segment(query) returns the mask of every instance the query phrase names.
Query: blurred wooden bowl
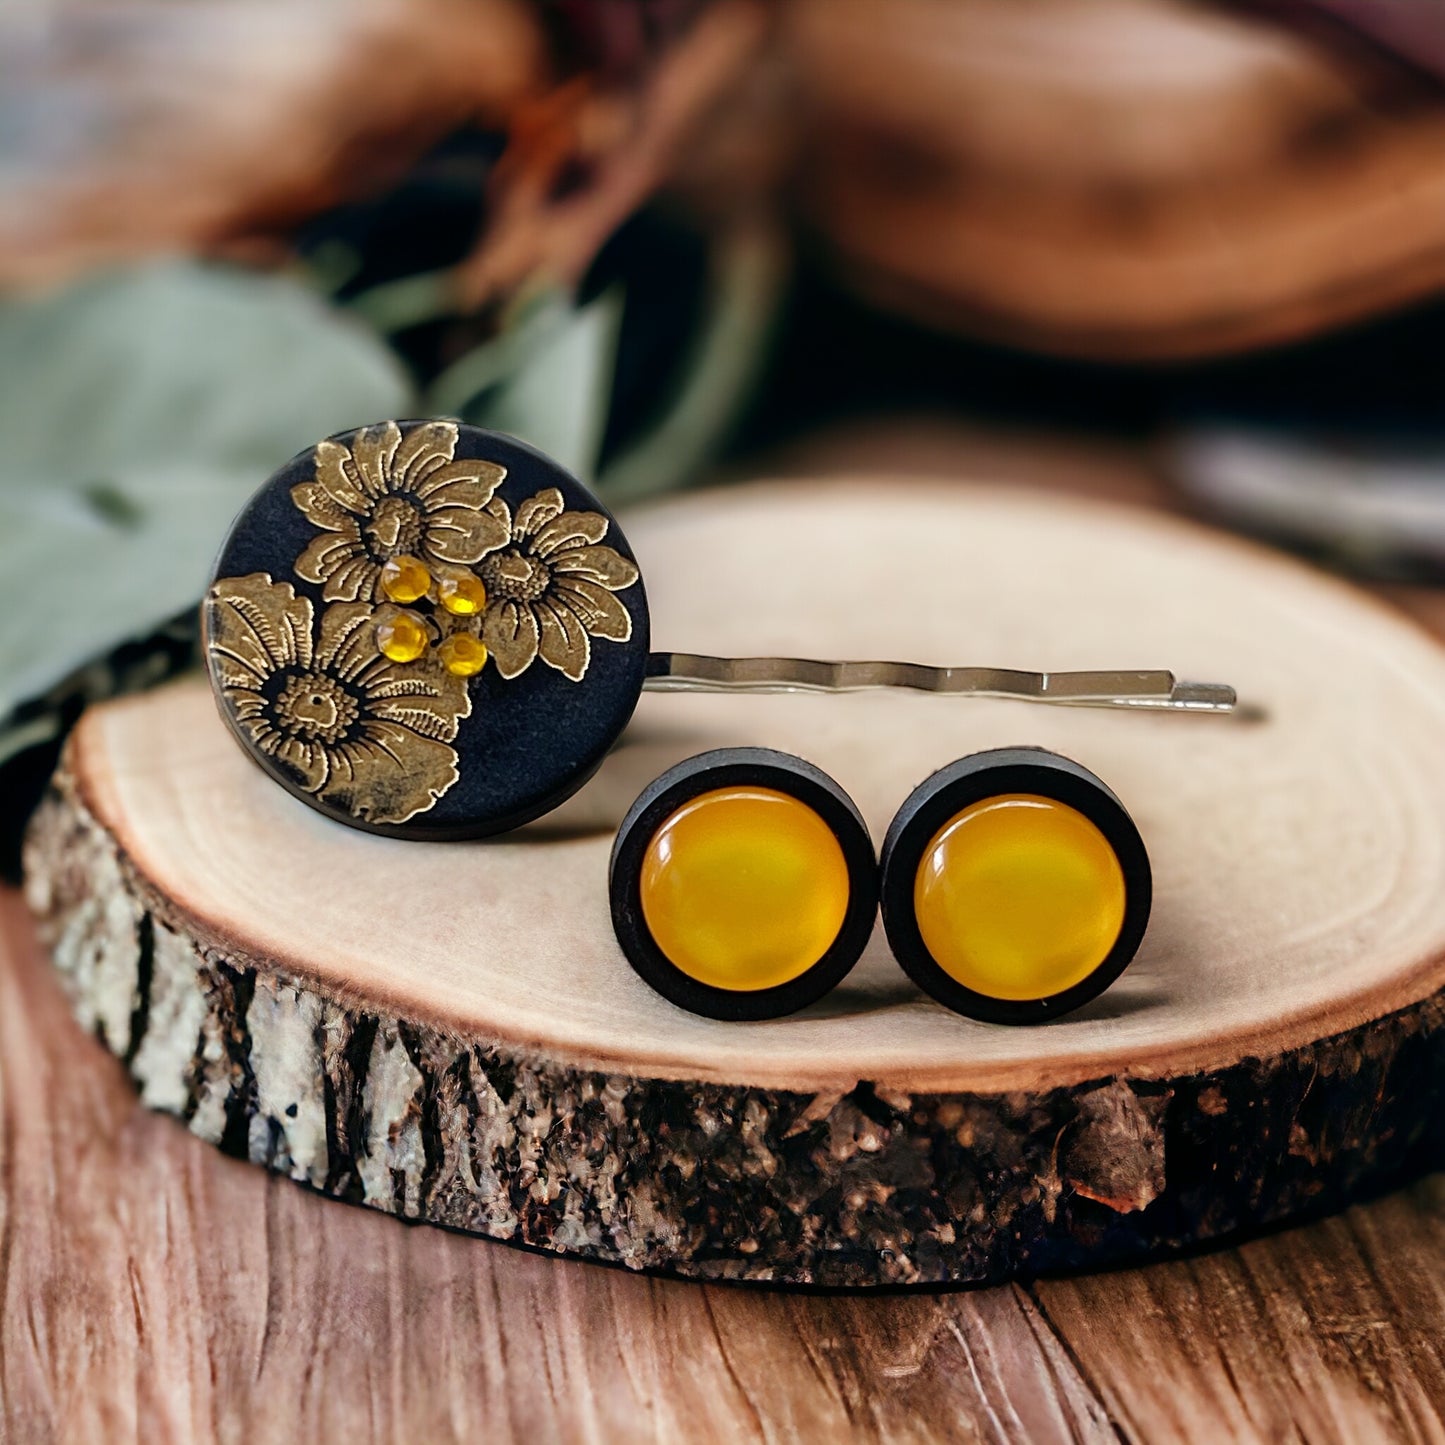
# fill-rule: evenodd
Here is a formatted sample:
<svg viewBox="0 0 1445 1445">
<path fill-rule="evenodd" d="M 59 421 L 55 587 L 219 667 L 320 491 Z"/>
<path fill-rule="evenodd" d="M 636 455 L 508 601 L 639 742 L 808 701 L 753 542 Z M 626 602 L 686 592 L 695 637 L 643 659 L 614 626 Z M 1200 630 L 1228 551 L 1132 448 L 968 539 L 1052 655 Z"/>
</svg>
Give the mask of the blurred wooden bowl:
<svg viewBox="0 0 1445 1445">
<path fill-rule="evenodd" d="M 1445 90 L 1340 31 L 1301 28 L 1188 0 L 895 0 L 884 12 L 870 0 L 796 0 L 785 31 L 809 101 L 812 131 L 801 201 L 850 285 L 880 304 L 932 324 L 1044 350 L 1110 359 L 1204 356 L 1289 341 L 1414 301 L 1445 283 Z"/>
</svg>

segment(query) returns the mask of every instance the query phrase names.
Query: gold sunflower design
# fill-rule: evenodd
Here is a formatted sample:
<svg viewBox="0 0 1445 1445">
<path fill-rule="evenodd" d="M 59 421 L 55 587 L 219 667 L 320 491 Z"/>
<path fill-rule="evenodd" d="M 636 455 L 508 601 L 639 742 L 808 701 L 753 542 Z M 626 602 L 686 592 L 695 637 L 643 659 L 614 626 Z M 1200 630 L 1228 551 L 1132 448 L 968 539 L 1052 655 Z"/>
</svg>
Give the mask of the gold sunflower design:
<svg viewBox="0 0 1445 1445">
<path fill-rule="evenodd" d="M 216 581 L 207 597 L 207 649 L 215 681 L 238 727 L 258 750 L 279 762 L 302 790 L 371 824 L 399 824 L 431 808 L 459 778 L 458 758 L 450 745 L 471 706 L 465 681 L 438 670 L 420 670 L 391 662 L 376 651 L 374 608 L 367 602 L 334 604 L 324 610 L 317 633 L 311 601 L 263 572 Z"/>
<path fill-rule="evenodd" d="M 538 658 L 573 681 L 582 681 L 590 662 L 592 637 L 624 643 L 632 637 L 632 616 L 614 594 L 638 581 L 638 567 L 602 542 L 610 522 L 598 513 L 566 510 L 561 491 L 549 487 L 520 505 L 513 517 L 506 502 L 498 497 L 488 502 L 487 511 L 508 533 L 509 543 L 485 556 L 476 570 L 485 585 L 489 599 L 481 634 L 500 675 L 509 680 L 521 674 Z"/>
<path fill-rule="evenodd" d="M 428 564 L 472 566 L 509 540 L 500 518 L 485 508 L 507 473 L 504 467 L 490 461 L 456 457 L 457 425 L 442 421 L 425 422 L 404 433 L 393 420 L 358 431 L 349 447 L 328 439 L 315 448 L 315 477 L 292 488 L 291 497 L 298 509 L 321 531 L 296 561 L 295 571 L 302 580 L 322 585 L 322 598 L 328 602 L 383 601 L 382 569 L 394 556 L 413 555 Z"/>
</svg>

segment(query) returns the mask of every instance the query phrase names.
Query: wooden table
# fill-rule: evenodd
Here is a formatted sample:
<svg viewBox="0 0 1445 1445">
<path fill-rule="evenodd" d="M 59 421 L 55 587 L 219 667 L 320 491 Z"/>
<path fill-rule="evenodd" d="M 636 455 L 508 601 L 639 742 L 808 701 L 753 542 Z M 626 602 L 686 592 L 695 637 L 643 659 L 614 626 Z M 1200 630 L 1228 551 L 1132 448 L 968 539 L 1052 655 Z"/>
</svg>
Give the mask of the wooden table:
<svg viewBox="0 0 1445 1445">
<path fill-rule="evenodd" d="M 17 894 L 0 892 L 0 1440 L 65 1440 L 816 1440 L 1407 1440 L 1445 1440 L 1445 1175 L 1325 1221 L 1234 1248 L 1141 1269 L 978 1291 L 862 1296 L 803 1295 L 665 1281 L 534 1255 L 335 1204 L 217 1153 L 170 1119 L 141 1109 L 117 1062 L 73 1023 Z M 1106 461 L 1078 472 L 1085 490 L 1128 491 Z"/>
</svg>

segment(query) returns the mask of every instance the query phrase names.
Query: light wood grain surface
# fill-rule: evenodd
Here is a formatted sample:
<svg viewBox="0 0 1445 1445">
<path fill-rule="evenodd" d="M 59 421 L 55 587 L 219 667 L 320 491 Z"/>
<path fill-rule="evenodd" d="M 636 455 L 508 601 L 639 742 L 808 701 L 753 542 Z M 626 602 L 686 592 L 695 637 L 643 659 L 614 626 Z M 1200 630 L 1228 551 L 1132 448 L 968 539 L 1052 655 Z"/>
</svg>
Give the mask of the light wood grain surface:
<svg viewBox="0 0 1445 1445">
<path fill-rule="evenodd" d="M 277 788 L 234 744 L 200 678 L 97 707 L 78 726 L 27 855 L 28 893 L 80 1018 L 126 1060 L 147 1104 L 178 1114 L 207 1141 L 340 1198 L 499 1239 L 694 1277 L 830 1286 L 955 1284 L 1146 1259 L 1357 1198 L 1397 1172 L 1437 1124 L 1444 1022 L 1445 654 L 1428 636 L 1361 593 L 1257 547 L 1140 509 L 880 472 L 843 480 L 764 483 L 697 493 L 629 518 L 661 644 L 732 655 L 758 650 L 1057 666 L 1161 666 L 1237 684 L 1253 718 L 1184 717 L 904 695 L 645 697 L 629 737 L 572 805 L 509 837 L 467 845 L 384 839 L 334 825 Z M 808 756 L 849 788 L 877 840 L 918 779 L 945 761 L 1002 743 L 1045 744 L 1098 770 L 1138 818 L 1153 862 L 1154 915 L 1139 957 L 1106 997 L 1045 1029 L 1007 1029 L 962 1018 L 930 1002 L 900 972 L 879 929 L 855 972 L 817 1007 L 750 1027 L 683 1014 L 641 983 L 615 945 L 604 891 L 612 832 L 637 791 L 666 765 L 709 747 L 767 743 Z"/>
<path fill-rule="evenodd" d="M 584 790 L 537 825 L 479 845 L 397 841 L 339 827 L 301 807 L 237 748 L 199 677 L 97 708 L 76 731 L 71 763 L 91 811 L 180 924 L 230 956 L 298 978 L 327 996 L 393 1008 L 404 1018 L 567 1062 L 648 1077 L 804 1090 L 851 1089 L 861 1077 L 893 1090 L 1045 1089 L 1123 1074 L 1158 1078 L 1300 1046 L 1412 1005 L 1445 985 L 1445 844 L 1437 821 L 1445 812 L 1445 650 L 1365 594 L 1268 550 L 1160 514 L 1009 488 L 877 473 L 823 482 L 767 482 L 694 494 L 633 515 L 628 530 L 647 582 L 656 645 L 709 653 L 884 657 L 1040 667 L 1171 667 L 1186 678 L 1234 683 L 1256 720 L 940 699 L 887 690 L 841 697 L 645 695 L 626 738 Z M 1122 797 L 1147 839 L 1155 882 L 1152 926 L 1136 961 L 1101 1003 L 1043 1030 L 1006 1029 L 959 1018 L 925 1000 L 896 967 L 881 929 L 829 1007 L 746 1028 L 677 1011 L 630 971 L 614 940 L 606 901 L 607 861 L 615 830 L 637 793 L 666 767 L 708 748 L 767 745 L 805 756 L 843 784 L 880 842 L 898 806 L 933 769 L 980 749 L 1024 744 L 1051 748 L 1090 767 Z"/>
</svg>

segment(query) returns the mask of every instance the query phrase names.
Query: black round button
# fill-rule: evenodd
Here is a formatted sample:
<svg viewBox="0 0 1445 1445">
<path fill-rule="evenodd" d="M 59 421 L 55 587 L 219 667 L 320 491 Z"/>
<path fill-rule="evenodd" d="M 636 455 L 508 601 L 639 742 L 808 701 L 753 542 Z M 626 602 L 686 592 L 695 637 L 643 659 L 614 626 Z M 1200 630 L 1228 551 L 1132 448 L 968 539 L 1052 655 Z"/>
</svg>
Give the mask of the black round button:
<svg viewBox="0 0 1445 1445">
<path fill-rule="evenodd" d="M 645 592 L 635 559 L 615 521 L 588 489 L 547 457 L 513 438 L 448 421 L 385 422 L 329 438 L 290 461 L 266 482 L 232 526 L 204 604 L 205 657 L 222 715 L 248 752 L 276 780 L 311 806 L 348 825 L 406 837 L 448 839 L 483 836 L 519 826 L 557 806 L 591 776 L 627 722 L 640 695 L 650 644 Z"/>
</svg>

